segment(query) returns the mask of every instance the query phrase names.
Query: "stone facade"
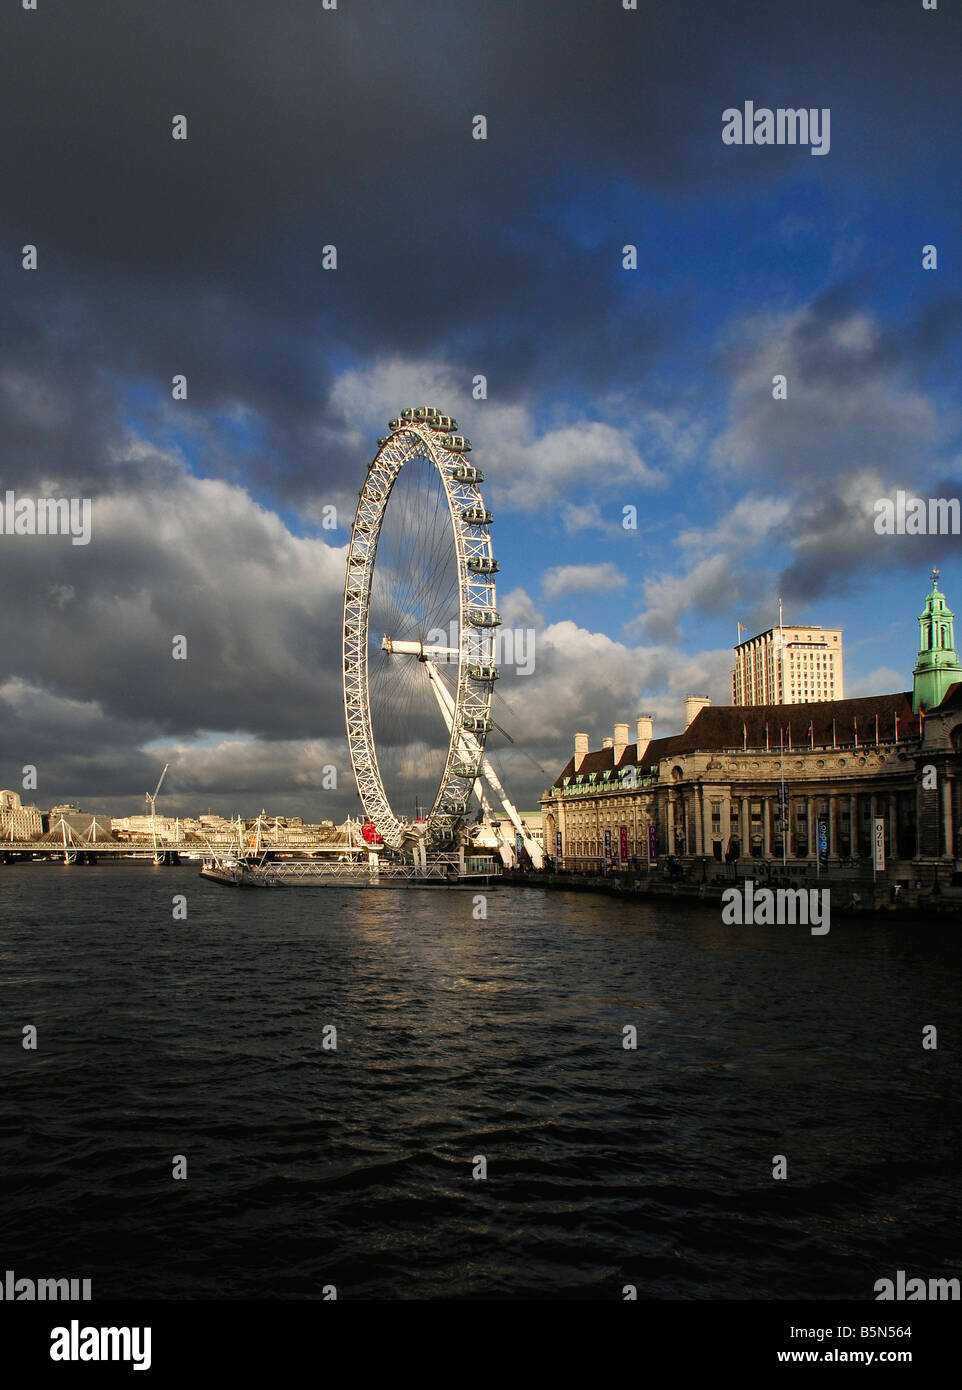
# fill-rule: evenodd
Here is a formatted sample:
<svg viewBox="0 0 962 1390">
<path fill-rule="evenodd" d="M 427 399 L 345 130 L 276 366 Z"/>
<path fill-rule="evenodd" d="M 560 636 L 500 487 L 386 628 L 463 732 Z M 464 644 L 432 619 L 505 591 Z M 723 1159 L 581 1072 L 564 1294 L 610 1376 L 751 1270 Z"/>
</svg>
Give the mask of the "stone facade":
<svg viewBox="0 0 962 1390">
<path fill-rule="evenodd" d="M 42 833 L 42 820 L 40 810 L 35 806 L 23 806 L 19 793 L 4 789 L 0 794 L 0 840 L 30 840 L 39 838 Z"/>
<path fill-rule="evenodd" d="M 914 714 L 915 692 L 795 705 L 713 706 L 690 702 L 688 728 L 673 737 L 651 740 L 651 719 L 639 719 L 636 743 L 626 743 L 622 723 L 599 751 L 589 751 L 587 735 L 575 734 L 575 752 L 543 799 L 545 849 L 559 868 L 596 874 L 624 862 L 636 871 L 648 863 L 649 827 L 654 827 L 653 847 L 661 865 L 669 855 L 686 869 L 736 863 L 740 875 L 763 863 L 797 873 L 818 868 L 864 874 L 873 870 L 873 823 L 884 821 L 886 877 L 931 880 L 940 868 L 954 873 L 962 869 L 962 680 L 949 685 L 937 706 Z M 817 834 L 821 820 L 826 844 L 818 861 Z M 952 633 L 946 632 L 941 650 L 951 649 Z"/>
</svg>

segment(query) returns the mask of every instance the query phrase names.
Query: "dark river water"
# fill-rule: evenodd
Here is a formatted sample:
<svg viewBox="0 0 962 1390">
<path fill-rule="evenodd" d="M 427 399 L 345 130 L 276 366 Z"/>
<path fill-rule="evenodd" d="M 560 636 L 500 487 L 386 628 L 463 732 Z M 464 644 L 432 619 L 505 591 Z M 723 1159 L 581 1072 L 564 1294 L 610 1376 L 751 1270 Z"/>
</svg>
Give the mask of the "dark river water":
<svg viewBox="0 0 962 1390">
<path fill-rule="evenodd" d="M 603 896 L 505 888 L 487 894 L 487 920 L 475 920 L 471 892 L 307 888 L 245 893 L 202 882 L 193 868 L 33 865 L 0 868 L 0 1274 L 91 1277 L 94 1298 L 318 1297 L 331 1284 L 342 1298 L 618 1298 L 633 1283 L 641 1299 L 872 1298 L 874 1282 L 902 1268 L 914 1277 L 958 1276 L 961 931 L 957 928 L 837 922 L 823 938 L 802 927 L 724 927 L 718 909 L 681 903 L 624 904 Z M 922 1050 L 925 1025 L 938 1026 L 938 1050 Z M 187 895 L 187 920 L 172 919 L 172 897 Z M 39 1029 L 37 1051 L 23 1050 L 22 1028 Z M 187 1180 L 172 1178 L 174 1155 L 186 1157 Z M 787 1179 L 772 1179 L 774 1156 L 786 1156 Z M 637 1050 L 622 1047 L 624 1026 L 637 1028 Z M 337 1028 L 336 1051 L 323 1048 L 326 1024 Z M 487 1179 L 473 1177 L 478 1155 L 487 1159 Z"/>
</svg>

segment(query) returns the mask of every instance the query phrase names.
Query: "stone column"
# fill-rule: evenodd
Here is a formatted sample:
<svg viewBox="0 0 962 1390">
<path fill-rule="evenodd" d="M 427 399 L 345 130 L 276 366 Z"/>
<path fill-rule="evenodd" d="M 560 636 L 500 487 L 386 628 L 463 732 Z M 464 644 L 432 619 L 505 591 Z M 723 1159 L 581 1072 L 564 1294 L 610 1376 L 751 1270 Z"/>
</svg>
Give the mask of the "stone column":
<svg viewBox="0 0 962 1390">
<path fill-rule="evenodd" d="M 771 830 L 770 801 L 768 797 L 764 796 L 761 798 L 762 812 L 763 842 L 763 856 L 766 861 L 771 860 Z"/>
<path fill-rule="evenodd" d="M 742 858 L 751 858 L 751 828 L 749 798 L 743 795 L 740 799 L 740 829 L 739 834 L 740 854 Z"/>
<path fill-rule="evenodd" d="M 827 813 L 828 823 L 829 847 L 828 851 L 830 860 L 838 857 L 838 810 L 837 797 L 831 793 L 828 798 L 828 809 Z"/>
<path fill-rule="evenodd" d="M 814 822 L 815 818 L 814 814 L 815 808 L 814 799 L 810 794 L 806 799 L 807 852 L 809 858 L 817 858 L 817 845 L 814 833 L 815 827 Z"/>
<path fill-rule="evenodd" d="M 706 789 L 702 785 L 703 834 L 705 850 L 704 851 L 706 856 L 710 856 L 712 852 L 711 804 L 711 799 L 710 795 L 706 795 Z"/>
<path fill-rule="evenodd" d="M 783 830 L 783 841 L 785 848 L 785 860 L 789 861 L 794 859 L 793 840 L 792 832 L 794 821 L 794 800 L 789 791 L 785 808 L 787 813 L 786 818 L 787 830 Z"/>
<path fill-rule="evenodd" d="M 670 790 L 667 793 L 666 812 L 667 853 L 671 855 L 675 854 L 676 843 L 675 839 L 674 806 L 673 795 Z"/>
<path fill-rule="evenodd" d="M 694 854 L 699 857 L 703 852 L 703 820 L 701 803 L 703 796 L 703 790 L 700 783 L 695 783 L 693 790 L 693 801 Z"/>
<path fill-rule="evenodd" d="M 889 792 L 889 854 L 892 859 L 899 859 L 898 811 L 897 796 L 895 792 Z"/>
<path fill-rule="evenodd" d="M 954 842 L 953 809 L 952 799 L 953 785 L 952 779 L 947 773 L 943 773 L 942 781 L 943 801 L 943 856 L 954 858 Z"/>
<path fill-rule="evenodd" d="M 858 799 L 856 794 L 852 793 L 849 797 L 850 825 L 850 848 L 849 852 L 852 857 L 860 857 L 860 828 L 858 818 Z"/>
</svg>

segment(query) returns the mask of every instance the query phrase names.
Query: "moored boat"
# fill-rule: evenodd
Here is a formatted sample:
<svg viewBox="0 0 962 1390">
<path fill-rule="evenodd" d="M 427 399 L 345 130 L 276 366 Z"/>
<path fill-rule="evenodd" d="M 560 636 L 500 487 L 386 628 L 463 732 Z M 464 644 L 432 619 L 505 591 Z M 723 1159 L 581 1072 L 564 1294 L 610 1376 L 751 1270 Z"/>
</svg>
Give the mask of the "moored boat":
<svg viewBox="0 0 962 1390">
<path fill-rule="evenodd" d="M 234 858 L 219 858 L 215 856 L 204 860 L 199 876 L 227 885 L 242 888 L 275 888 L 281 886 L 279 878 L 263 864 L 259 864 L 246 859 Z"/>
</svg>

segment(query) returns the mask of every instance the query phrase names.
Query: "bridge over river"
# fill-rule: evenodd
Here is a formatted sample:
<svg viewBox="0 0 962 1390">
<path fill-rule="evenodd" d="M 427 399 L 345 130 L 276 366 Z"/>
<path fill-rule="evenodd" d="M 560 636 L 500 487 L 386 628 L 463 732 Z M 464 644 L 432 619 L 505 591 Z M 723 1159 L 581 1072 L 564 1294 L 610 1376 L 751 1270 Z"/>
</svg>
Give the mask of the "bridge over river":
<svg viewBox="0 0 962 1390">
<path fill-rule="evenodd" d="M 213 839 L 207 841 L 162 839 L 142 841 L 123 841 L 112 838 L 86 838 L 75 833 L 67 838 L 49 836 L 32 841 L 13 840 L 0 842 L 0 860 L 8 862 L 27 859 L 37 856 L 63 858 L 77 862 L 93 862 L 104 857 L 123 857 L 177 863 L 186 858 L 203 859 L 212 853 L 223 856 L 238 852 L 237 840 Z M 262 843 L 259 853 L 270 857 L 289 856 L 309 862 L 318 857 L 326 861 L 341 857 L 346 863 L 367 855 L 367 847 L 351 846 L 342 841 L 307 843 L 280 839 L 269 844 Z"/>
</svg>

